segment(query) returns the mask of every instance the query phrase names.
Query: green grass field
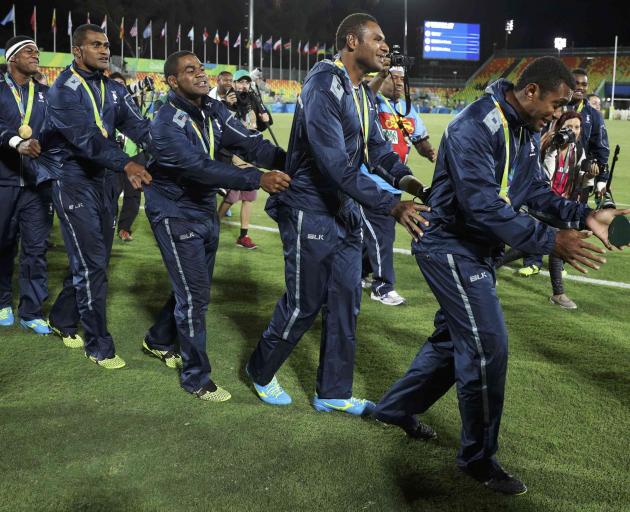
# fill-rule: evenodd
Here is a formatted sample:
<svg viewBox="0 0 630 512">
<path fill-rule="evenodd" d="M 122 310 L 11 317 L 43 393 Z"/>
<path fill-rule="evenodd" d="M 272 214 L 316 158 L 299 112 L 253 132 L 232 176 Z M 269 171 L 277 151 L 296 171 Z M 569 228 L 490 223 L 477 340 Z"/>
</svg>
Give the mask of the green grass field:
<svg viewBox="0 0 630 512">
<path fill-rule="evenodd" d="M 176 373 L 141 353 L 140 342 L 171 287 L 143 211 L 131 244 L 115 243 L 110 270 L 109 325 L 119 353 L 129 365 L 121 371 L 105 371 L 86 361 L 81 351 L 66 349 L 58 338 L 29 335 L 15 327 L 0 330 L 0 510 L 5 511 L 363 511 L 626 511 L 630 508 L 629 446 L 630 346 L 629 337 L 630 290 L 568 281 L 567 292 L 580 307 L 572 313 L 549 305 L 550 281 L 542 275 L 525 281 L 508 270 L 499 271 L 499 290 L 510 334 L 510 362 L 499 457 L 506 467 L 525 480 L 530 493 L 517 499 L 493 495 L 460 475 L 454 464 L 461 425 L 453 389 L 423 417 L 439 431 L 437 442 L 409 442 L 399 430 L 338 414 L 316 413 L 308 403 L 313 393 L 319 350 L 319 324 L 306 335 L 278 376 L 295 401 L 289 408 L 268 407 L 257 400 L 242 369 L 284 288 L 282 251 L 277 234 L 254 229 L 251 233 L 260 249 L 248 252 L 234 247 L 238 226 L 224 225 L 208 315 L 208 350 L 213 367 L 213 378 L 233 394 L 232 400 L 224 404 L 204 403 L 181 391 Z M 388 309 L 364 296 L 359 329 L 354 394 L 377 400 L 389 385 L 402 374 L 432 328 L 435 301 L 412 258 L 396 254 L 398 291 L 409 300 L 406 306 Z M 609 122 L 611 144 L 626 143 L 616 171 L 616 200 L 630 205 L 630 123 Z M 610 254 L 608 265 L 588 277 L 630 283 L 630 254 Z M 49 253 L 51 297 L 57 295 L 67 263 L 57 227 L 52 238 L 58 246 Z M 436 145 L 450 116 L 424 116 Z M 411 165 L 424 182 L 430 180 L 431 167 L 413 154 Z M 285 148 L 290 118 L 277 115 L 275 130 Z M 275 226 L 264 214 L 262 197 L 256 207 L 254 225 Z M 401 229 L 395 246 L 409 249 L 408 237 Z"/>
</svg>

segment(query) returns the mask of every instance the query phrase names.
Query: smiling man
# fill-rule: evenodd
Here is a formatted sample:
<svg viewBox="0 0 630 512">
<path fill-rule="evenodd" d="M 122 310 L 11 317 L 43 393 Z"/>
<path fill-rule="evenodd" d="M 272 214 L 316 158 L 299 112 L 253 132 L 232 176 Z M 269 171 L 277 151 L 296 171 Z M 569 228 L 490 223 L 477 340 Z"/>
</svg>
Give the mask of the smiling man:
<svg viewBox="0 0 630 512">
<path fill-rule="evenodd" d="M 219 236 L 219 222 L 216 210 L 216 193 L 221 188 L 240 190 L 264 189 L 267 193 L 275 193 L 286 189 L 291 179 L 281 171 L 263 172 L 254 167 L 240 168 L 216 159 L 222 149 L 241 154 L 251 163 L 267 169 L 284 168 L 285 152 L 264 139 L 260 133 L 247 130 L 222 102 L 209 96 L 208 77 L 201 62 L 191 51 L 179 51 L 169 56 L 164 65 L 165 79 L 170 89 L 167 102 L 160 110 L 151 126 L 150 160 L 148 167 L 154 179 L 145 192 L 147 214 L 170 278 L 173 291 L 155 322 L 146 335 L 143 346 L 145 352 L 161 360 L 169 367 L 182 367 L 181 385 L 187 391 L 203 401 L 220 402 L 230 399 L 230 393 L 213 382 L 206 347 L 206 315 Z"/>
<path fill-rule="evenodd" d="M 322 310 L 322 329 L 320 359 L 315 396 L 311 402 L 316 410 L 326 412 L 335 410 L 360 416 L 374 404 L 352 396 L 356 324 L 361 298 L 361 221 L 360 205 L 368 206 L 378 213 L 393 216 L 416 238 L 422 232 L 417 223 L 425 221 L 417 212 L 425 208 L 410 201 L 400 202 L 398 196 L 383 190 L 359 169 L 362 164 L 378 167 L 395 181 L 412 174 L 384 138 L 379 125 L 373 94 L 363 82 L 365 74 L 382 69 L 389 49 L 382 31 L 375 19 L 367 14 L 353 14 L 344 19 L 338 27 L 336 38 L 339 60 L 318 62 L 307 75 L 293 122 L 286 167 L 292 178 L 290 189 L 267 202 L 267 210 L 278 223 L 284 248 L 286 292 L 278 302 L 272 317 L 246 367 L 260 400 L 273 405 L 288 405 L 292 400 L 279 384 L 275 374 Z"/>
<path fill-rule="evenodd" d="M 16 36 L 7 41 L 5 50 L 8 72 L 0 77 L 0 326 L 11 326 L 14 321 L 12 305 L 12 276 L 19 237 L 21 248 L 19 260 L 20 268 L 19 282 L 20 296 L 18 312 L 21 326 L 43 336 L 51 332 L 43 317 L 42 306 L 48 295 L 46 254 L 48 234 L 52 225 L 52 210 L 49 181 L 36 173 L 31 160 L 39 157 L 41 150 L 39 139 L 44 120 L 48 87 L 35 82 L 35 77 L 39 70 L 39 50 L 35 42 L 28 36 Z"/>
<path fill-rule="evenodd" d="M 413 251 L 421 271 L 440 305 L 435 318 L 435 331 L 419 351 L 406 374 L 388 390 L 376 407 L 375 416 L 378 420 L 399 426 L 414 438 L 436 437 L 431 428 L 419 423 L 415 416 L 424 412 L 455 384 L 462 422 L 461 441 L 457 464 L 464 472 L 494 491 L 512 495 L 525 493 L 527 488 L 520 480 L 507 473 L 496 460 L 499 426 L 502 413 L 507 365 L 507 332 L 496 290 L 494 260 L 507 244 L 530 254 L 555 254 L 583 272 L 583 265 L 594 268 L 603 263 L 602 249 L 585 241 L 589 235 L 580 229 L 588 229 L 610 248 L 607 238 L 608 227 L 616 215 L 630 213 L 619 210 L 592 211 L 585 205 L 565 200 L 553 194 L 541 175 L 539 133 L 552 118 L 555 109 L 569 102 L 575 83 L 572 75 L 558 58 L 544 57 L 529 64 L 515 85 L 501 79 L 491 85 L 484 96 L 470 105 L 449 124 L 441 142 L 428 203 L 432 210 L 427 216 L 431 223 L 420 241 L 413 244 Z M 519 210 L 523 206 L 544 222 L 539 222 Z"/>
<path fill-rule="evenodd" d="M 66 278 L 63 289 L 51 310 L 49 321 L 54 332 L 62 337 L 67 346 L 78 347 L 82 345 L 76 331 L 76 310 L 77 306 L 85 337 L 84 343 L 85 353 L 89 360 L 106 369 L 116 369 L 125 366 L 124 360 L 115 353 L 114 343 L 106 323 L 107 269 L 114 230 L 104 183 L 106 169 L 125 173 L 135 188 L 150 183 L 151 177 L 143 167 L 135 162 L 120 148 L 115 139 L 116 129 L 139 144 L 148 142 L 149 122 L 142 117 L 125 86 L 104 76 L 103 72 L 109 67 L 110 46 L 107 37 L 98 25 L 81 25 L 74 31 L 72 41 L 73 63 L 61 72 L 49 92 L 46 122 L 42 142 L 43 152 L 40 161 L 53 179 L 53 199 L 69 259 L 71 278 Z"/>
</svg>

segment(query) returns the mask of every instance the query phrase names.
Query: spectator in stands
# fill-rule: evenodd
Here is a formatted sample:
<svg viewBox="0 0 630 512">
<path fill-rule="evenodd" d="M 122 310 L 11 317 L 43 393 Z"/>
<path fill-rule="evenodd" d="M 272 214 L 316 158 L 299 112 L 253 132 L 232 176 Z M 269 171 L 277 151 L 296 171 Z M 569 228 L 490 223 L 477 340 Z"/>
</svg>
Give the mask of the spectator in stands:
<svg viewBox="0 0 630 512">
<path fill-rule="evenodd" d="M 233 88 L 233 74 L 229 71 L 221 71 L 217 77 L 217 86 L 211 89 L 209 93 L 210 97 L 224 102 L 229 106 L 234 106 L 237 102 L 237 98 Z"/>
<path fill-rule="evenodd" d="M 583 69 L 579 68 L 573 70 L 576 86 L 571 102 L 567 108 L 582 114 L 582 122 L 580 140 L 588 159 L 594 159 L 599 168 L 599 173 L 595 179 L 588 182 L 585 191 L 581 194 L 582 200 L 586 202 L 591 191 L 595 188 L 596 202 L 602 201 L 606 193 L 606 185 L 609 175 L 608 169 L 609 149 L 608 137 L 605 124 L 600 112 L 593 108 L 586 99 L 586 94 L 588 90 L 588 79 L 587 72 Z"/>
<path fill-rule="evenodd" d="M 421 156 L 434 163 L 435 151 L 430 142 L 427 129 L 412 104 L 406 117 L 406 104 L 403 97 L 404 85 L 404 69 L 399 67 L 390 68 L 388 63 L 386 68 L 380 72 L 368 84 L 376 96 L 376 103 L 380 125 L 386 138 L 391 144 L 402 163 L 406 164 L 412 145 Z M 395 239 L 395 227 L 396 221 L 393 217 L 375 212 L 368 207 L 363 207 L 363 252 L 362 287 L 371 289 L 371 299 L 386 305 L 395 306 L 405 304 L 405 299 L 394 289 L 395 277 L 393 261 L 393 247 Z M 401 192 L 390 185 L 377 175 L 368 172 L 366 167 L 362 165 L 361 170 L 377 183 L 382 188 L 400 197 Z M 370 272 L 374 278 L 369 278 Z"/>
<path fill-rule="evenodd" d="M 247 70 L 238 70 L 234 76 L 234 89 L 239 99 L 234 105 L 228 105 L 229 108 L 235 111 L 237 117 L 247 129 L 254 130 L 265 127 L 270 120 L 269 114 L 261 109 L 257 102 L 253 99 L 251 91 L 251 78 Z M 223 218 L 232 205 L 240 201 L 242 202 L 240 216 L 240 234 L 236 241 L 237 246 L 250 250 L 257 249 L 256 245 L 248 234 L 249 225 L 253 204 L 257 197 L 257 190 L 229 190 L 218 209 L 219 219 Z M 242 155 L 235 154 L 230 156 L 232 163 L 237 166 L 242 168 L 250 166 L 241 158 Z"/>
<path fill-rule="evenodd" d="M 601 112 L 601 100 L 599 96 L 595 94 L 590 94 L 587 96 L 587 100 L 589 104 L 589 105 L 599 112 Z"/>
<path fill-rule="evenodd" d="M 118 226 L 118 237 L 124 242 L 129 242 L 133 241 L 132 232 L 132 226 L 138 214 L 141 201 L 141 189 L 135 189 L 124 173 L 116 173 L 112 171 L 110 175 L 112 188 L 108 192 L 113 194 L 111 203 L 114 220 L 114 225 Z M 121 133 L 117 133 L 116 140 L 121 148 L 136 162 L 142 165 L 146 165 L 146 157 L 138 152 L 137 147 L 133 141 Z M 127 83 L 123 75 L 119 71 L 109 75 L 110 78 L 126 87 Z M 120 217 L 118 214 L 118 199 L 122 191 L 124 193 L 122 206 L 120 210 Z"/>
</svg>

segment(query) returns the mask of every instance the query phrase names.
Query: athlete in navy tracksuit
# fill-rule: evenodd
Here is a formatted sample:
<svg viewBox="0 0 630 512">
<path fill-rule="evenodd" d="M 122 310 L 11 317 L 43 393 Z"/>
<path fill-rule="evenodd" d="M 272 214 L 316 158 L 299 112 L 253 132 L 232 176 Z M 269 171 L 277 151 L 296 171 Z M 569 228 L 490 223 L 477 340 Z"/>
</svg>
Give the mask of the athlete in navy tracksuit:
<svg viewBox="0 0 630 512">
<path fill-rule="evenodd" d="M 334 409 L 361 415 L 370 404 L 352 397 L 356 320 L 360 309 L 361 245 L 361 217 L 359 203 L 379 213 L 390 215 L 395 207 L 408 206 L 396 196 L 379 188 L 377 184 L 358 169 L 364 160 L 364 135 L 368 137 L 367 148 L 370 164 L 397 178 L 411 174 L 385 140 L 379 125 L 373 95 L 364 84 L 357 85 L 363 77 L 354 75 L 352 82 L 342 63 L 356 65 L 354 58 L 373 59 L 361 64 L 366 72 L 380 70 L 379 58 L 389 50 L 378 25 L 368 15 L 354 15 L 363 17 L 364 41 L 351 40 L 359 49 L 343 48 L 340 62 L 322 61 L 316 64 L 306 77 L 293 122 L 287 159 L 287 168 L 292 180 L 289 190 L 270 199 L 266 209 L 278 223 L 284 249 L 286 292 L 277 304 L 271 319 L 246 367 L 261 400 L 273 404 L 289 404 L 291 399 L 278 384 L 275 374 L 322 309 L 322 329 L 320 359 L 314 405 L 317 410 L 328 411 Z M 358 111 L 368 110 L 367 135 L 362 127 Z M 347 44 L 344 37 L 338 46 Z M 338 31 L 345 29 L 345 20 Z"/>
<path fill-rule="evenodd" d="M 523 484 L 503 471 L 495 458 L 507 367 L 507 333 L 496 289 L 493 259 L 502 249 L 504 243 L 531 254 L 561 253 L 575 264 L 577 259 L 591 266 L 588 260 L 603 261 L 587 252 L 597 248 L 580 240 L 586 236 L 572 229 L 561 229 L 557 235 L 554 228 L 518 211 L 523 205 L 544 221 L 565 228 L 588 228 L 607 243 L 607 225 L 620 210 L 610 214 L 594 213 L 586 206 L 562 199 L 552 194 L 540 170 L 538 133 L 554 110 L 569 100 L 573 83 L 571 74 L 558 59 L 547 57 L 531 63 L 515 87 L 504 79 L 492 84 L 484 96 L 469 106 L 450 123 L 442 139 L 428 203 L 433 210 L 426 216 L 431 223 L 420 242 L 412 244 L 418 265 L 441 307 L 435 316 L 435 331 L 419 351 L 407 373 L 387 391 L 376 407 L 375 418 L 401 427 L 413 435 L 419 424 L 413 415 L 423 413 L 456 383 L 462 421 L 461 444 L 457 459 L 459 467 L 494 490 L 519 495 L 527 490 Z M 498 195 L 505 170 L 510 174 L 508 202 Z M 506 165 L 506 141 L 503 118 L 508 125 L 510 163 Z M 540 84 L 546 83 L 546 93 L 540 96 Z"/>
<path fill-rule="evenodd" d="M 165 62 L 165 75 L 171 89 L 167 102 L 160 110 L 152 124 L 149 169 L 153 177 L 152 185 L 145 190 L 146 212 L 169 274 L 173 290 L 154 325 L 150 328 L 144 342 L 144 350 L 161 359 L 170 367 L 178 366 L 176 353 L 180 352 L 183 365 L 181 376 L 182 387 L 199 398 L 210 401 L 224 401 L 230 398 L 230 393 L 214 384 L 210 377 L 211 368 L 206 351 L 206 328 L 205 317 L 209 302 L 212 277 L 219 237 L 219 226 L 215 196 L 219 188 L 253 190 L 261 187 L 270 192 L 286 189 L 290 179 L 279 171 L 264 173 L 253 167 L 239 168 L 214 158 L 221 149 L 240 152 L 248 162 L 270 169 L 284 168 L 285 152 L 264 139 L 260 133 L 247 130 L 221 102 L 208 97 L 208 78 L 199 60 L 192 52 L 173 53 Z"/>
<path fill-rule="evenodd" d="M 85 354 L 94 362 L 106 368 L 118 368 L 124 366 L 124 361 L 116 355 L 113 340 L 106 327 L 107 266 L 113 231 L 109 200 L 105 195 L 104 176 L 106 168 L 125 173 L 138 184 L 139 180 L 150 181 L 145 169 L 131 161 L 114 139 L 116 129 L 140 144 L 149 141 L 149 121 L 143 118 L 124 86 L 105 77 L 102 72 L 108 66 L 109 50 L 107 38 L 99 26 L 85 25 L 78 28 L 73 36 L 74 62 L 61 73 L 49 91 L 47 116 L 43 140 L 44 152 L 40 160 L 53 178 L 53 202 L 58 215 L 72 274 L 72 283 L 67 279 L 58 300 L 64 304 L 52 306 L 61 320 L 66 316 L 74 319 L 75 299 L 85 334 Z M 65 335 L 56 317 L 51 315 L 51 325 Z"/>
<path fill-rule="evenodd" d="M 21 325 L 39 334 L 48 334 L 50 330 L 43 318 L 42 304 L 48 296 L 46 255 L 48 235 L 52 224 L 52 205 L 50 195 L 50 183 L 31 166 L 31 158 L 39 155 L 40 148 L 38 140 L 44 120 L 46 95 L 49 87 L 37 83 L 32 77 L 38 70 L 39 51 L 34 41 L 25 36 L 17 36 L 8 41 L 5 49 L 8 60 L 8 72 L 0 77 L 0 325 L 11 325 L 14 321 L 12 309 L 12 278 L 14 262 L 19 238 L 21 242 L 19 283 L 20 297 L 18 313 Z M 21 125 L 30 126 L 32 134 L 24 139 L 17 133 Z"/>
</svg>

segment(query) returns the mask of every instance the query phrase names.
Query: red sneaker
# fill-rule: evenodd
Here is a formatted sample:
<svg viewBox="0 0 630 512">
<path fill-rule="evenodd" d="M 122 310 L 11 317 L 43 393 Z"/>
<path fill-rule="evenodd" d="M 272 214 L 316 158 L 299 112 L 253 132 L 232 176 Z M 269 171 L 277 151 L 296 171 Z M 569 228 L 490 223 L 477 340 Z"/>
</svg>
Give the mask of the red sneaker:
<svg viewBox="0 0 630 512">
<path fill-rule="evenodd" d="M 250 250 L 256 249 L 258 247 L 257 246 L 251 239 L 248 235 L 244 235 L 246 236 L 239 237 L 236 242 L 236 245 L 244 248 Z"/>
</svg>

